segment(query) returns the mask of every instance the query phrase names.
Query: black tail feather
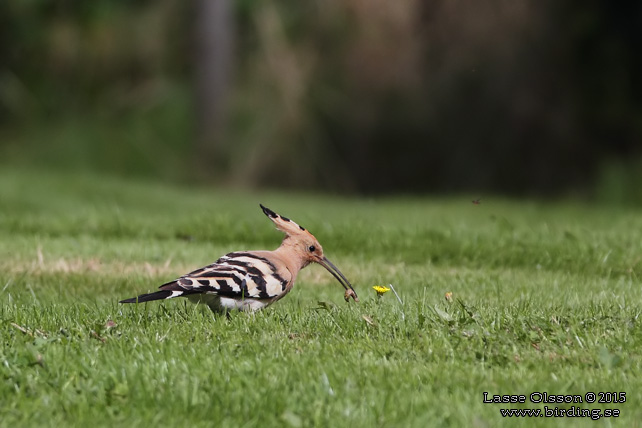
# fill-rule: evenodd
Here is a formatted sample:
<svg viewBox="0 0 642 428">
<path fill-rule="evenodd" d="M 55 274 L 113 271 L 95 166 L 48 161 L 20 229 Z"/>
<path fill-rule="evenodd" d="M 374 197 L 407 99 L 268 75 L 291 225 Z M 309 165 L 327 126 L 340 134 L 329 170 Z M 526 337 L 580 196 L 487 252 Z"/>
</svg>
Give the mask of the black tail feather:
<svg viewBox="0 0 642 428">
<path fill-rule="evenodd" d="M 152 293 L 146 294 L 141 295 L 137 297 L 122 300 L 118 303 L 141 303 L 145 302 L 165 299 L 173 295 L 172 291 L 168 290 L 163 290 Z"/>
</svg>

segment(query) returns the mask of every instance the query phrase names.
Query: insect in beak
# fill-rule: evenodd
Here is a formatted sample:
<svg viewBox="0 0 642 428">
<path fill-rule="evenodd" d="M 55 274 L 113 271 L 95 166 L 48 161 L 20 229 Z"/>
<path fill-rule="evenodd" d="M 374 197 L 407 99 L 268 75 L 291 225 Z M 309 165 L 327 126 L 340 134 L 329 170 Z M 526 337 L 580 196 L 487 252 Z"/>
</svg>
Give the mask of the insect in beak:
<svg viewBox="0 0 642 428">
<path fill-rule="evenodd" d="M 358 297 L 355 291 L 350 283 L 345 276 L 341 273 L 339 269 L 325 257 L 316 261 L 321 265 L 333 275 L 340 283 L 346 291 L 345 295 L 347 301 L 350 296 L 358 303 Z"/>
</svg>

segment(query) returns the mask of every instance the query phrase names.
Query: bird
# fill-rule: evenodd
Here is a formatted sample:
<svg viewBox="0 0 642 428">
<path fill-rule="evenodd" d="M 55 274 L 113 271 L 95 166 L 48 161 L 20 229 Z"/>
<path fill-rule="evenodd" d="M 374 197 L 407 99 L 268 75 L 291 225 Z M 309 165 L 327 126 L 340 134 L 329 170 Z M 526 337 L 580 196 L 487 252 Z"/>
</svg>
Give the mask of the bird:
<svg viewBox="0 0 642 428">
<path fill-rule="evenodd" d="M 264 308 L 281 299 L 292 290 L 299 271 L 312 263 L 318 263 L 331 273 L 345 289 L 344 297 L 347 302 L 351 297 L 355 302 L 359 301 L 355 290 L 343 274 L 324 254 L 322 246 L 310 232 L 290 219 L 276 213 L 263 205 L 259 204 L 264 213 L 285 236 L 280 246 L 274 251 L 242 251 L 228 253 L 213 263 L 160 286 L 158 291 L 119 301 L 122 303 L 137 303 L 181 297 L 186 297 L 193 303 L 206 304 L 213 312 L 228 314 L 233 310 L 253 312 Z"/>
</svg>

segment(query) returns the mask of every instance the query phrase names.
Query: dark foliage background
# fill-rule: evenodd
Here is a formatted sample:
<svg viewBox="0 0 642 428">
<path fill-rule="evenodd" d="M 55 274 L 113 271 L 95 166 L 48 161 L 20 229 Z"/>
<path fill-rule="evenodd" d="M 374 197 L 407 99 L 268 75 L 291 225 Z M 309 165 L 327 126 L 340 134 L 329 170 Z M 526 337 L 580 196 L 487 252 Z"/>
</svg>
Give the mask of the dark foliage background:
<svg viewBox="0 0 642 428">
<path fill-rule="evenodd" d="M 642 201 L 642 105 L 641 101 L 642 3 L 599 0 L 435 1 L 338 0 L 285 2 L 147 0 L 109 1 L 4 0 L 0 7 L 0 163 L 59 169 L 86 170 L 224 185 L 285 187 L 366 194 L 400 192 L 462 192 L 555 195 L 577 194 L 612 202 Z"/>
</svg>

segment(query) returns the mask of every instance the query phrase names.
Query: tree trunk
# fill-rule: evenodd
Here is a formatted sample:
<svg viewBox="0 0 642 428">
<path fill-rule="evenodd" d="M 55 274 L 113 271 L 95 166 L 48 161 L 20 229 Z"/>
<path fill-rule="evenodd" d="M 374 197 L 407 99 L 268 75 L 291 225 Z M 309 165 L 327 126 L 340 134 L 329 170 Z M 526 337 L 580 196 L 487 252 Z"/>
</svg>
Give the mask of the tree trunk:
<svg viewBox="0 0 642 428">
<path fill-rule="evenodd" d="M 234 24 L 232 0 L 195 0 L 195 75 L 196 159 L 201 174 L 207 177 L 220 177 L 227 169 L 229 151 L 225 139 L 228 97 L 230 90 L 233 58 Z"/>
</svg>

